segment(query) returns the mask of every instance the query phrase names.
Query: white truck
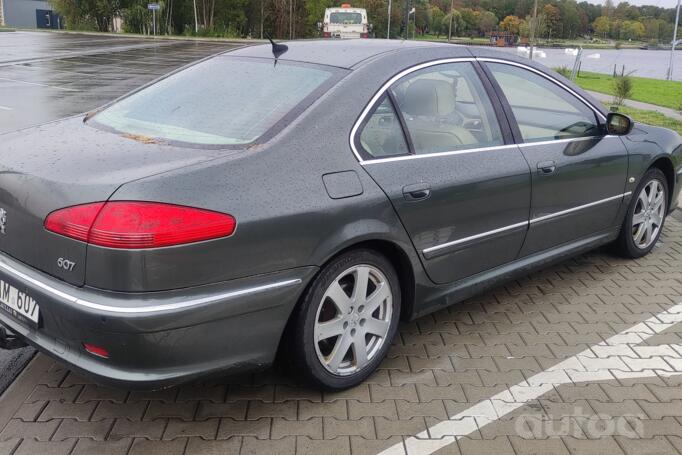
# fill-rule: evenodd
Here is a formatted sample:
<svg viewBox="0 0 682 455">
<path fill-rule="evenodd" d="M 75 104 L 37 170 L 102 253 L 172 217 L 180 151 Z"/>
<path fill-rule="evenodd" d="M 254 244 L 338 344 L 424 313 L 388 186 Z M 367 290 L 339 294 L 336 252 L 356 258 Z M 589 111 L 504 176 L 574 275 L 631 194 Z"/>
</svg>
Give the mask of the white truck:
<svg viewBox="0 0 682 455">
<path fill-rule="evenodd" d="M 326 9 L 323 22 L 317 25 L 321 29 L 324 38 L 368 38 L 372 30 L 372 25 L 368 23 L 367 13 L 364 8 L 354 8 L 349 4 L 342 4 L 341 7 L 329 8 Z"/>
</svg>

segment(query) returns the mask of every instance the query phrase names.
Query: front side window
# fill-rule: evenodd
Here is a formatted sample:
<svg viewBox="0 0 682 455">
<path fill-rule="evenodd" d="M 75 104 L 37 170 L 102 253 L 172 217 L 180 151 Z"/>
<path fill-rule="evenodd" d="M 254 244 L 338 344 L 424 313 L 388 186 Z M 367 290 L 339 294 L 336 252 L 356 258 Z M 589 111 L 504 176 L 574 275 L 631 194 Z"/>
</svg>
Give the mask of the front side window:
<svg viewBox="0 0 682 455">
<path fill-rule="evenodd" d="M 389 89 L 403 118 L 416 154 L 426 154 L 502 145 L 503 139 L 492 105 L 471 62 L 461 62 L 428 67 L 410 74 L 401 79 Z"/>
<path fill-rule="evenodd" d="M 549 80 L 531 71 L 511 65 L 496 63 L 486 63 L 498 83 L 512 110 L 524 141 L 529 142 L 595 136 L 603 134 L 594 111 L 574 96 Z"/>
<path fill-rule="evenodd" d="M 275 66 L 271 60 L 218 56 L 188 68 L 125 98 L 102 111 L 93 118 L 95 123 L 127 135 L 138 137 L 191 144 L 224 146 L 248 144 L 255 141 L 291 113 L 307 106 L 333 82 L 336 70 L 327 67 L 279 62 Z"/>
</svg>

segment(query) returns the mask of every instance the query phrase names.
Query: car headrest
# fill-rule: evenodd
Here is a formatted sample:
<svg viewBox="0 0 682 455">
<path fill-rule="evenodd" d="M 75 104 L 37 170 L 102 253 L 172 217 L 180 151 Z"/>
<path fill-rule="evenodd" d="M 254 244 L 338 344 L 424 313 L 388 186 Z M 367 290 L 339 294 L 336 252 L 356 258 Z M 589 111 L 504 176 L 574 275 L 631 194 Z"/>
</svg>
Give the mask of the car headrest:
<svg viewBox="0 0 682 455">
<path fill-rule="evenodd" d="M 438 116 L 450 114 L 455 108 L 455 95 L 451 84 L 447 81 L 434 79 L 421 78 L 412 82 L 406 89 L 403 106 L 404 112 L 416 116 Z"/>
</svg>

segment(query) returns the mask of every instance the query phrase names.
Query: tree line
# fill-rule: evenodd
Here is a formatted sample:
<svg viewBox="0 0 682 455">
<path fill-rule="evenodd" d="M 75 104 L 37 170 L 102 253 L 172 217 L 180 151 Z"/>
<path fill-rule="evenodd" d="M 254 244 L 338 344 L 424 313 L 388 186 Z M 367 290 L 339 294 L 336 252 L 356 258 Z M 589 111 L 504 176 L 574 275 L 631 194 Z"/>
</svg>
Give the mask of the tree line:
<svg viewBox="0 0 682 455">
<path fill-rule="evenodd" d="M 157 34 L 210 36 L 238 38 L 262 38 L 264 33 L 282 39 L 319 37 L 317 23 L 322 20 L 325 8 L 340 5 L 341 1 L 331 0 L 159 0 L 160 8 L 157 17 Z M 652 6 L 636 6 L 623 1 L 614 6 L 613 0 L 608 0 L 602 5 L 572 0 L 540 0 L 536 25 L 536 35 L 547 40 L 585 38 L 668 42 L 672 39 L 675 9 Z M 409 32 L 421 35 L 445 36 L 452 25 L 452 35 L 462 37 L 483 37 L 495 30 L 510 32 L 523 37 L 529 36 L 532 25 L 533 0 L 394 0 L 392 4 L 390 37 L 405 36 L 405 7 L 415 8 L 415 15 L 410 17 Z M 54 8 L 65 20 L 67 28 L 77 30 L 112 31 L 119 17 L 125 32 L 152 34 L 152 15 L 147 8 L 148 0 L 50 0 Z M 352 6 L 366 8 L 376 37 L 387 37 L 388 0 L 351 0 Z"/>
</svg>

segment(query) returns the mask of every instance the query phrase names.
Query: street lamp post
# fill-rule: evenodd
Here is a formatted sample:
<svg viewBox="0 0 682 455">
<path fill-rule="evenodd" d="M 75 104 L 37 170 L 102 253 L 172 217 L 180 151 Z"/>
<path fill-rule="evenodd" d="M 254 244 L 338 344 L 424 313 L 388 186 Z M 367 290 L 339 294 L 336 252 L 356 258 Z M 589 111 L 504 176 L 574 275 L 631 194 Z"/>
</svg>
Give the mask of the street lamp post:
<svg viewBox="0 0 682 455">
<path fill-rule="evenodd" d="M 534 44 L 536 32 L 537 24 L 537 14 L 538 0 L 534 0 L 534 6 L 533 15 L 530 33 L 530 44 L 529 59 L 532 60 L 534 51 Z"/>
<path fill-rule="evenodd" d="M 392 0 L 389 0 L 388 3 L 388 15 L 387 34 L 387 39 L 390 39 L 390 30 L 391 16 Z"/>
<path fill-rule="evenodd" d="M 448 42 L 452 41 L 451 40 L 452 32 L 452 27 L 454 12 L 454 0 L 451 1 L 450 16 L 449 25 Z"/>
<path fill-rule="evenodd" d="M 4 14 L 4 9 L 3 0 L 0 0 L 0 26 L 4 26 L 5 25 Z"/>
<path fill-rule="evenodd" d="M 667 77 L 667 80 L 672 80 L 673 76 L 674 60 L 674 54 L 677 42 L 677 32 L 679 23 L 680 11 L 681 0 L 678 0 L 677 5 L 673 39 L 671 49 L 669 65 Z"/>
<path fill-rule="evenodd" d="M 195 34 L 198 34 L 198 24 L 197 9 L 196 0 L 194 0 L 193 3 L 194 14 L 195 28 Z"/>
</svg>

